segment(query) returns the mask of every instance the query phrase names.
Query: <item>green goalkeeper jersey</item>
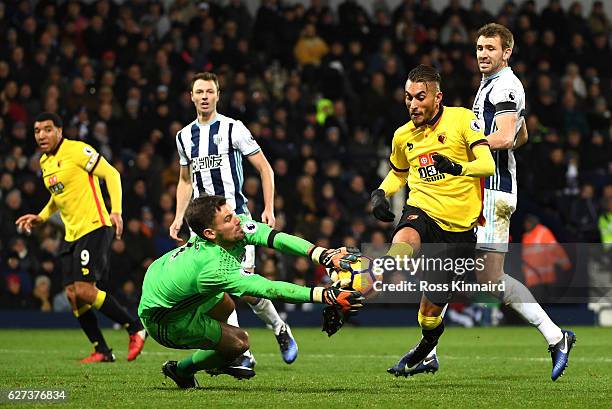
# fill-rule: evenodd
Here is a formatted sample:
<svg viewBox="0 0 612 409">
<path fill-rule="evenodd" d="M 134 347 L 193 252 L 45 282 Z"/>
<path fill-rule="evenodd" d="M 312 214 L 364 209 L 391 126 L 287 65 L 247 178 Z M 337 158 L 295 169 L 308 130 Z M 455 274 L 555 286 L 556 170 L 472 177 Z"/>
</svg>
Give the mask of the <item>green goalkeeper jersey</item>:
<svg viewBox="0 0 612 409">
<path fill-rule="evenodd" d="M 148 269 L 143 282 L 141 299 L 138 310 L 139 316 L 144 311 L 154 308 L 166 308 L 176 311 L 200 305 L 214 299 L 224 292 L 238 296 L 247 295 L 271 299 L 278 299 L 296 303 L 311 301 L 311 289 L 306 287 L 284 282 L 271 281 L 259 275 L 244 273 L 240 263 L 245 252 L 245 246 L 249 244 L 274 248 L 283 252 L 299 255 L 306 255 L 312 244 L 304 239 L 273 230 L 265 224 L 254 221 L 242 215 L 238 215 L 245 237 L 232 248 L 227 250 L 198 236 L 191 237 L 186 244 L 165 254 L 152 263 Z"/>
</svg>

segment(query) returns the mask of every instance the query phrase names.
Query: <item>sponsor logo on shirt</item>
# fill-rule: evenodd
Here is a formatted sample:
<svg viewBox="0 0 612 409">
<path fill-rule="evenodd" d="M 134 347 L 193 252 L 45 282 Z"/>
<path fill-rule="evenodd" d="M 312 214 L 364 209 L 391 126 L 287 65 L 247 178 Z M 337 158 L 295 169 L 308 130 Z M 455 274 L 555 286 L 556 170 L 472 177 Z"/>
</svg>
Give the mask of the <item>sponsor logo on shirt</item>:
<svg viewBox="0 0 612 409">
<path fill-rule="evenodd" d="M 53 194 L 61 194 L 64 189 L 65 188 L 62 182 L 60 182 L 56 174 L 48 178 L 49 188 L 48 186 L 49 191 Z"/>
<path fill-rule="evenodd" d="M 192 160 L 192 172 L 199 172 L 204 170 L 221 168 L 222 164 L 222 155 L 209 155 L 202 157 L 197 157 Z"/>
</svg>

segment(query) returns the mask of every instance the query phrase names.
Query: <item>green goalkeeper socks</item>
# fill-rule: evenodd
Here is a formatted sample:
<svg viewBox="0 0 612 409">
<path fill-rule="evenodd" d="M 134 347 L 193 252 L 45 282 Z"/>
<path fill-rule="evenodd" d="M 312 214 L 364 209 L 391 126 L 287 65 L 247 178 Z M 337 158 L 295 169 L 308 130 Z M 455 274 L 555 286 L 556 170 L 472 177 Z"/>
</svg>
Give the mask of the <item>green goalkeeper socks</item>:
<svg viewBox="0 0 612 409">
<path fill-rule="evenodd" d="M 227 363 L 227 359 L 218 352 L 214 350 L 198 350 L 192 355 L 179 361 L 177 367 L 177 372 L 179 376 L 187 377 L 192 375 L 201 370 L 218 368 Z"/>
</svg>

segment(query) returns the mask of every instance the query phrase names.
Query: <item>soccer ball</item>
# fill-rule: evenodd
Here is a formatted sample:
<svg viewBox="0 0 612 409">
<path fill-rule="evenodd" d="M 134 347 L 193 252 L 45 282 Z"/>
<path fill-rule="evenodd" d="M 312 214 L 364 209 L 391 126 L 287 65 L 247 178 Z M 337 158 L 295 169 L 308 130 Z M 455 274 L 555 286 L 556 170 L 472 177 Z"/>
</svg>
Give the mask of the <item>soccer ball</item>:
<svg viewBox="0 0 612 409">
<path fill-rule="evenodd" d="M 363 295 L 366 296 L 373 291 L 374 283 L 382 280 L 382 277 L 378 277 L 371 271 L 372 260 L 365 256 L 360 256 L 357 261 L 350 264 L 353 271 L 341 271 L 334 268 L 331 272 L 330 277 L 333 282 L 340 281 L 343 283 L 343 288 L 358 291 Z"/>
</svg>

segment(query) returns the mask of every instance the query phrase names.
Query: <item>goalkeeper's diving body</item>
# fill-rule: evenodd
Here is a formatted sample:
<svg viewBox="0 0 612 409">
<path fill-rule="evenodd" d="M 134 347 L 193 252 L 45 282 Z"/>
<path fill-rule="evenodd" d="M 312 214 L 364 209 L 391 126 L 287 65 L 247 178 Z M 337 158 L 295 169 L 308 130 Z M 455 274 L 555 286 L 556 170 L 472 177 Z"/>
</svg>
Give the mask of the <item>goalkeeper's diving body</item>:
<svg viewBox="0 0 612 409">
<path fill-rule="evenodd" d="M 481 178 L 494 174 L 495 166 L 488 144 L 476 116 L 464 107 L 443 107 L 439 73 L 431 66 L 419 65 L 410 72 L 405 87 L 405 102 L 412 120 L 395 131 L 393 139 L 390 163 L 392 168 L 378 189 L 372 192 L 372 206 L 375 217 L 386 222 L 393 222 L 395 217 L 391 211 L 387 197 L 392 196 L 408 183 L 410 190 L 409 198 L 394 232 L 392 251 L 395 255 L 414 256 L 420 251 L 423 243 L 445 243 L 448 250 L 442 256 L 453 259 L 464 258 L 474 258 L 476 239 L 475 228 L 481 219 L 482 201 Z M 418 322 L 422 329 L 422 340 L 387 371 L 397 376 L 404 375 L 420 365 L 437 343 L 444 330 L 443 311 L 451 296 L 451 282 L 460 278 L 452 272 L 434 272 L 428 271 L 423 278 L 442 291 L 423 291 L 418 314 Z"/>
<path fill-rule="evenodd" d="M 162 372 L 182 388 L 197 387 L 195 372 L 203 370 L 212 375 L 227 374 L 240 379 L 253 377 L 255 373 L 252 368 L 240 365 L 239 358 L 249 347 L 248 333 L 225 323 L 235 307 L 229 294 L 237 296 L 247 295 L 296 303 L 321 303 L 335 306 L 347 312 L 361 308 L 363 299 L 360 293 L 332 287 L 318 287 L 310 288 L 284 282 L 269 281 L 260 275 L 243 275 L 240 261 L 247 245 L 267 246 L 285 253 L 309 257 L 315 262 L 330 268 L 348 269 L 358 254 L 349 249 L 328 249 L 316 246 L 304 239 L 274 230 L 267 225 L 236 214 L 221 196 L 207 196 L 193 199 L 186 211 L 186 218 L 192 230 L 197 234 L 184 245 L 158 258 L 149 268 L 145 276 L 138 313 L 150 336 L 166 347 L 178 349 L 198 349 L 195 353 L 179 361 L 166 361 L 162 367 Z"/>
</svg>

